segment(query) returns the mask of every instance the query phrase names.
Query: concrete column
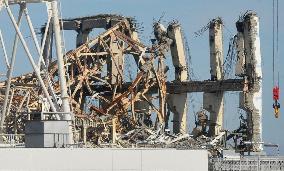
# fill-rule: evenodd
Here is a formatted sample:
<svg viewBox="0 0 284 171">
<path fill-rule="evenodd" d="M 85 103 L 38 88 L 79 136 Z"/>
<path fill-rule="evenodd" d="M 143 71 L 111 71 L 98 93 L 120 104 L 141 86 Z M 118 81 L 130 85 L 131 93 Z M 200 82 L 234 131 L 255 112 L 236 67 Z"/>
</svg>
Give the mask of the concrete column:
<svg viewBox="0 0 284 171">
<path fill-rule="evenodd" d="M 143 56 L 143 52 L 142 54 L 133 54 L 134 59 L 138 67 L 139 67 L 145 63 L 145 62 L 142 57 Z M 134 32 L 131 32 L 131 37 L 134 41 L 139 42 L 140 42 L 140 40 L 137 32 L 136 31 L 132 31 Z M 141 52 L 145 51 L 145 49 L 139 47 L 139 49 Z"/>
<path fill-rule="evenodd" d="M 110 80 L 109 82 L 114 85 L 115 84 L 121 84 L 122 82 L 123 77 L 124 61 L 124 56 L 123 51 L 124 43 L 120 42 L 116 39 L 115 35 L 112 34 L 111 36 L 110 45 L 109 45 L 113 56 L 110 56 L 110 58 L 107 64 L 108 72 Z"/>
<path fill-rule="evenodd" d="M 264 147 L 259 143 L 262 142 L 262 78 L 261 55 L 260 47 L 259 28 L 259 20 L 258 16 L 254 13 L 248 13 L 244 18 L 244 41 L 246 58 L 245 63 L 246 70 L 246 74 L 249 84 L 249 91 L 241 93 L 240 98 L 240 107 L 247 111 L 247 115 L 249 132 L 248 139 L 253 143 L 251 151 L 262 151 Z"/>
<path fill-rule="evenodd" d="M 243 30 L 244 32 L 244 27 L 243 22 L 237 22 L 236 25 L 238 33 L 237 33 L 236 37 L 236 41 L 237 59 L 235 71 L 235 75 L 238 76 L 243 77 L 245 74 L 245 50 L 244 39 L 244 35 Z"/>
<path fill-rule="evenodd" d="M 124 47 L 124 43 L 120 43 L 118 39 L 116 38 L 114 34 L 109 35 L 111 36 L 109 46 L 111 54 L 108 56 L 107 61 L 107 68 L 108 78 L 108 82 L 113 85 L 113 87 L 117 85 L 118 86 L 122 84 L 123 75 L 124 65 L 124 56 L 123 51 Z M 102 108 L 104 108 L 109 105 L 106 103 L 103 100 L 99 102 Z M 110 101 L 112 101 L 113 96 L 108 96 L 104 98 L 106 98 Z M 115 114 L 115 109 L 111 109 L 108 113 Z"/>
<path fill-rule="evenodd" d="M 76 42 L 76 47 L 79 47 L 84 44 L 88 42 L 89 38 L 89 35 L 91 30 L 81 30 L 77 31 L 78 35 L 77 33 Z M 80 109 L 83 110 L 84 110 L 85 105 L 84 107 L 84 105 L 86 101 L 85 93 L 83 91 L 83 95 L 81 100 Z M 78 95 L 77 98 L 80 98 L 80 95 Z"/>
<path fill-rule="evenodd" d="M 89 34 L 91 30 L 83 30 L 81 31 L 82 30 L 78 31 L 78 33 L 76 39 L 76 47 L 82 46 L 81 45 L 86 43 L 87 41 L 88 43 L 89 38 Z"/>
<path fill-rule="evenodd" d="M 223 128 L 224 109 L 224 103 L 223 92 L 217 92 L 215 93 L 204 93 L 203 96 L 203 108 L 209 112 L 210 113 L 209 122 L 209 136 L 216 136 L 220 134 L 220 132 Z"/>
<path fill-rule="evenodd" d="M 218 18 L 211 21 L 209 29 L 209 35 L 210 55 L 210 68 L 211 80 L 221 80 L 224 78 L 223 71 L 223 65 L 224 61 L 223 52 L 223 23 L 221 19 L 219 18 Z"/>
<path fill-rule="evenodd" d="M 146 101 L 136 101 L 134 105 L 135 107 L 135 111 L 138 111 L 135 113 L 139 113 L 144 115 L 145 118 L 147 116 L 145 115 L 150 115 L 150 106 L 148 102 Z M 141 67 L 145 62 L 143 58 L 142 58 L 144 54 L 145 49 L 141 48 L 139 48 L 142 53 L 143 54 L 133 54 L 134 59 L 137 65 L 137 67 Z M 137 32 L 135 31 L 134 30 L 131 34 L 131 37 L 134 41 L 139 42 L 140 42 L 140 40 Z M 148 91 L 145 95 L 146 98 L 151 101 L 151 98 L 153 94 L 149 92 Z"/>
<path fill-rule="evenodd" d="M 188 79 L 188 75 L 187 64 L 186 60 L 185 49 L 183 41 L 183 38 L 181 30 L 181 26 L 177 23 L 172 23 L 174 24 L 170 24 L 167 30 L 169 38 L 171 38 L 173 41 L 170 48 L 172 57 L 173 64 L 175 68 L 175 82 L 180 82 L 187 81 Z M 169 106 L 169 108 L 174 115 L 173 120 L 173 132 L 176 133 L 181 133 L 185 134 L 187 131 L 187 93 L 183 93 L 179 94 L 169 94 L 167 97 L 167 102 Z"/>
<path fill-rule="evenodd" d="M 219 18 L 218 18 L 211 21 L 209 29 L 209 33 L 210 55 L 210 68 L 211 80 L 223 80 L 224 77 L 223 72 L 223 37 L 223 24 L 221 19 Z M 204 93 L 203 98 L 203 106 L 209 113 L 210 111 L 210 116 L 209 121 L 210 119 L 209 130 L 209 136 L 216 136 L 220 134 L 220 132 L 223 128 L 224 103 L 223 92 L 213 92 L 211 93 Z"/>
</svg>

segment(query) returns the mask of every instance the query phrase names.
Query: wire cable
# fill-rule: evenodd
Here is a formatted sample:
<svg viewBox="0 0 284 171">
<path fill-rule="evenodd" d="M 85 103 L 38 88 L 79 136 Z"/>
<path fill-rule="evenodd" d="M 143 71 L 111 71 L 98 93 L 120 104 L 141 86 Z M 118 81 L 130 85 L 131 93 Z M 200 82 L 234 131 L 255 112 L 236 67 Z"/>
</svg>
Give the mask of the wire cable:
<svg viewBox="0 0 284 171">
<path fill-rule="evenodd" d="M 277 56 L 276 57 L 278 58 L 279 44 L 279 0 L 277 0 L 276 5 L 277 5 L 276 9 L 277 7 L 277 13 L 276 16 L 277 14 L 276 22 L 277 27 L 276 25 L 277 28 L 276 29 L 277 34 L 276 32 L 276 40 L 277 38 L 276 42 L 277 40 L 276 45 L 276 54 Z"/>
<path fill-rule="evenodd" d="M 272 64 L 273 80 L 273 86 L 272 84 L 273 88 L 275 84 L 275 74 L 274 76 L 275 72 L 275 1 L 273 0 L 273 39 L 272 37 L 273 41 L 272 45 L 273 47 L 272 54 L 273 60 Z"/>
<path fill-rule="evenodd" d="M 277 5 L 276 3 L 277 7 L 277 18 L 276 20 L 277 26 L 276 25 L 277 29 L 276 32 L 277 30 L 276 39 L 277 39 L 276 46 L 276 56 L 277 60 L 279 60 L 279 0 L 277 0 Z M 279 70 L 278 72 L 278 78 L 277 83 L 279 88 Z M 280 62 L 276 62 L 278 63 Z"/>
</svg>

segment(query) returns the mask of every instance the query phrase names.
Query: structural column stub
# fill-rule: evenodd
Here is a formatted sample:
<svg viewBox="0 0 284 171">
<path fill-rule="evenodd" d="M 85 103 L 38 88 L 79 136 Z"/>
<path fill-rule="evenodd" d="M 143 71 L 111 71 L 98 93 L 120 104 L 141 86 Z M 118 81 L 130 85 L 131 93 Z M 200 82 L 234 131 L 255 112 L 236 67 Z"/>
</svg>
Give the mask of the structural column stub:
<svg viewBox="0 0 284 171">
<path fill-rule="evenodd" d="M 210 56 L 210 68 L 211 80 L 223 80 L 224 78 L 223 65 L 224 61 L 223 56 L 223 24 L 222 19 L 218 18 L 216 19 L 215 19 L 210 22 L 209 30 L 209 34 Z M 210 114 L 209 132 L 209 136 L 216 136 L 220 134 L 220 132 L 223 128 L 224 106 L 224 104 L 223 91 L 217 91 L 219 92 L 209 93 L 204 93 L 203 98 L 203 106 Z"/>
</svg>

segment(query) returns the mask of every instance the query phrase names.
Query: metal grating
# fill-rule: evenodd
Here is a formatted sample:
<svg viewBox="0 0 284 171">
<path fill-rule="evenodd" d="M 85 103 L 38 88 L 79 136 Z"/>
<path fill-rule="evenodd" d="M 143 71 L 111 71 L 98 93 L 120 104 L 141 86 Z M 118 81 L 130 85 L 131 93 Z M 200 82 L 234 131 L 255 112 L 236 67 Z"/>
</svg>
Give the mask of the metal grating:
<svg viewBox="0 0 284 171">
<path fill-rule="evenodd" d="M 218 158 L 210 159 L 209 162 L 209 170 L 212 171 L 263 171 L 279 171 L 284 170 L 284 158 L 282 157 L 270 157 L 258 156 L 256 157 L 246 157 L 237 159 L 235 158 Z"/>
</svg>

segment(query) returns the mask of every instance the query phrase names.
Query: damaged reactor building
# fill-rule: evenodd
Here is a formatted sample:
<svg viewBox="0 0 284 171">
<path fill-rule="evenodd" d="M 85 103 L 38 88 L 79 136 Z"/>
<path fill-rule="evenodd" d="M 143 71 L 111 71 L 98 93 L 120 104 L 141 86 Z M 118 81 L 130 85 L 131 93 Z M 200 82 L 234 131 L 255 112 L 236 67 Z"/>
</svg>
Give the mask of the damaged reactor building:
<svg viewBox="0 0 284 171">
<path fill-rule="evenodd" d="M 56 0 L 0 0 L 1 13 L 6 11 L 9 17 L 6 22 L 11 22 L 15 31 L 15 35 L 11 58 L 7 53 L 5 47 L 5 35 L 1 35 L 1 45 L 6 63 L 2 63 L 2 67 L 7 69 L 7 73 L 0 83 L 1 148 L 0 153 L 9 156 L 24 153 L 37 156 L 37 153 L 51 155 L 50 150 L 56 155 L 59 150 L 63 158 L 73 154 L 77 159 L 87 161 L 94 157 L 98 161 L 105 159 L 114 162 L 115 158 L 104 158 L 104 154 L 115 149 L 118 156 L 125 152 L 141 152 L 141 162 L 145 161 L 142 154 L 154 151 L 152 157 L 175 155 L 179 158 L 178 154 L 186 156 L 183 160 L 193 164 L 190 166 L 174 166 L 176 171 L 184 168 L 202 170 L 200 164 L 207 170 L 284 170 L 284 158 L 262 155 L 264 144 L 262 138 L 262 88 L 261 47 L 259 35 L 259 18 L 255 12 L 250 11 L 244 14 L 236 23 L 235 35 L 230 45 L 235 62 L 225 63 L 223 43 L 223 22 L 221 18 L 212 19 L 202 32 L 208 32 L 209 51 L 208 56 L 211 77 L 206 80 L 193 80 L 185 38 L 182 29 L 182 23 L 173 20 L 164 26 L 159 20 L 153 23 L 153 38 L 148 45 L 140 40 L 137 21 L 133 18 L 110 14 L 105 14 L 76 18 L 61 19 Z M 241 117 L 239 127 L 234 130 L 225 130 L 223 126 L 224 120 L 224 96 L 224 92 L 239 92 L 239 107 L 245 111 L 245 115 Z M 43 20 L 40 31 L 41 39 L 39 41 L 28 10 L 29 3 L 46 4 L 47 19 Z M 196 113 L 195 128 L 188 130 L 189 100 L 190 93 L 203 93 L 203 108 Z M 17 48 L 20 44 L 25 49 L 25 58 L 34 70 L 29 73 L 23 73 L 19 76 L 14 76 Z M 76 48 L 65 53 L 62 32 L 72 30 L 76 37 Z M 22 32 L 23 28 L 29 30 L 34 44 L 29 44 Z M 226 65 L 233 65 L 235 77 L 226 76 Z M 11 6 L 19 6 L 19 15 L 15 16 L 12 11 Z M 105 30 L 94 37 L 89 36 L 91 32 L 98 29 Z M 136 170 L 147 170 L 147 165 L 139 163 Z M 32 168 L 36 165 L 28 165 L 29 161 L 22 159 L 23 166 Z M 35 46 L 37 59 L 31 51 L 30 46 Z M 128 60 L 133 60 L 136 65 L 124 65 Z M 21 22 L 25 19 L 28 27 L 20 27 Z M 2 158 L 0 164 L 9 162 L 9 158 Z M 51 166 L 43 163 L 38 169 L 47 168 Z M 97 161 L 97 170 L 103 170 L 101 164 Z M 172 67 L 165 62 L 167 58 L 171 60 Z M 168 78 L 169 73 L 175 75 L 173 80 Z M 229 153 L 234 153 L 233 158 L 225 156 Z M 80 169 L 90 169 L 87 164 Z M 194 157 L 202 163 L 194 163 Z M 131 166 L 120 166 L 126 170 Z M 74 151 L 60 151 L 64 149 L 71 149 Z M 95 150 L 93 154 L 86 150 Z M 197 159 L 202 154 L 203 160 Z M 34 157 L 37 162 L 42 162 Z M 163 159 L 165 163 L 170 162 Z"/>
</svg>

